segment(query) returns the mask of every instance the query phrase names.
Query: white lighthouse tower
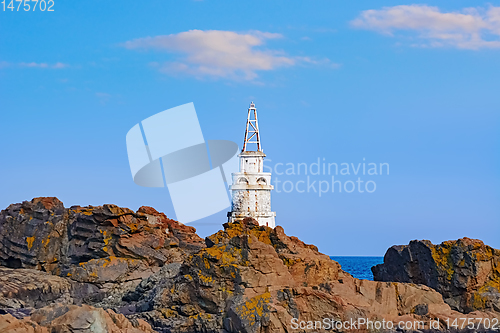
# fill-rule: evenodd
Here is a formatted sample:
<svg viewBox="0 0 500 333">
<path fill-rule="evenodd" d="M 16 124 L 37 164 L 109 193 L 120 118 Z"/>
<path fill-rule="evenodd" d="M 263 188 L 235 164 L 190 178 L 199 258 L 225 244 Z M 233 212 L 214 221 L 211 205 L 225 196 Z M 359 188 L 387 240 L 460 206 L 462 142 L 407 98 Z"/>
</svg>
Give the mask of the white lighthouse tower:
<svg viewBox="0 0 500 333">
<path fill-rule="evenodd" d="M 257 118 L 257 112 L 253 101 L 248 110 L 244 144 L 241 153 L 238 155 L 240 159 L 240 170 L 236 173 L 232 173 L 232 185 L 230 189 L 232 193 L 232 201 L 231 212 L 228 213 L 228 221 L 231 222 L 241 220 L 247 217 L 251 217 L 258 221 L 258 224 L 275 228 L 275 219 L 276 213 L 271 211 L 271 191 L 273 187 L 271 184 L 271 173 L 263 172 L 264 154 L 261 147 L 259 130 Z M 249 144 L 256 144 L 256 150 L 249 150 Z"/>
</svg>

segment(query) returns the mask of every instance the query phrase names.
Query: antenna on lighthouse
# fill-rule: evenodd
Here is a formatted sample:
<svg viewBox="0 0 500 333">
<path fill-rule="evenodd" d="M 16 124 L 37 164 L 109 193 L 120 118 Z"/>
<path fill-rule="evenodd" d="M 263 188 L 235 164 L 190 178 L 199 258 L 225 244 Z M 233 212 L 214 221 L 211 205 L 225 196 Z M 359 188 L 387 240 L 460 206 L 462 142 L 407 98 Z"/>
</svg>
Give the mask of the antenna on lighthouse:
<svg viewBox="0 0 500 333">
<path fill-rule="evenodd" d="M 257 144 L 257 151 L 261 151 L 260 136 L 258 127 L 257 112 L 255 106 L 252 101 L 248 110 L 247 121 L 246 126 L 245 137 L 242 152 L 247 151 L 247 144 L 252 143 Z M 253 137 L 253 142 L 252 140 Z"/>
</svg>

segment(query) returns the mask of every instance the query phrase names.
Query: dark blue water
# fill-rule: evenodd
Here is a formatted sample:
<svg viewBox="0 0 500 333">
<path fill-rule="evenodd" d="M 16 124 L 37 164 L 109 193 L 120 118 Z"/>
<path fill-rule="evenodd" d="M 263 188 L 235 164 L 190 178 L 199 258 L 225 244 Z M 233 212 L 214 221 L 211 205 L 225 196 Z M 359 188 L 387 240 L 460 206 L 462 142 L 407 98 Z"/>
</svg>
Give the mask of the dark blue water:
<svg viewBox="0 0 500 333">
<path fill-rule="evenodd" d="M 343 270 L 351 274 L 354 278 L 362 279 L 373 280 L 373 275 L 371 271 L 371 267 L 378 264 L 383 263 L 383 257 L 366 257 L 344 256 L 331 256 L 330 258 L 338 262 L 341 266 Z"/>
</svg>

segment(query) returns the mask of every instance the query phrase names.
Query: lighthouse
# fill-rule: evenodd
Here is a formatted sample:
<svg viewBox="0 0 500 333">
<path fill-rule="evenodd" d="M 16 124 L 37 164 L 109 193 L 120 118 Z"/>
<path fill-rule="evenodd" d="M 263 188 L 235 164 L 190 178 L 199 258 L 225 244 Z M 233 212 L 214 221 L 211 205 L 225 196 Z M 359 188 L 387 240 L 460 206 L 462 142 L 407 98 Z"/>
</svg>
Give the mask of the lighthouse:
<svg viewBox="0 0 500 333">
<path fill-rule="evenodd" d="M 245 137 L 242 150 L 238 156 L 240 160 L 239 168 L 239 172 L 232 173 L 232 184 L 230 187 L 232 198 L 231 212 L 228 213 L 228 222 L 234 222 L 249 217 L 254 218 L 259 224 L 273 228 L 275 227 L 275 219 L 276 213 L 271 211 L 271 191 L 273 187 L 271 184 L 271 174 L 263 170 L 265 154 L 263 152 L 261 144 L 257 115 L 257 111 L 252 101 L 248 110 L 246 126 Z M 252 146 L 255 150 L 250 150 Z"/>
</svg>

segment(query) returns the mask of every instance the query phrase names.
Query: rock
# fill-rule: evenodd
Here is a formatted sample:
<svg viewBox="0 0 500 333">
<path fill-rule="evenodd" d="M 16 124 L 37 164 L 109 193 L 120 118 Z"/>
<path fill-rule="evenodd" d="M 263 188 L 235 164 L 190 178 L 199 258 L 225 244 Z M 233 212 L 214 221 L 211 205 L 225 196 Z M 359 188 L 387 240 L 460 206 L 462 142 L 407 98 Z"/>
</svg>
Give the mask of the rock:
<svg viewBox="0 0 500 333">
<path fill-rule="evenodd" d="M 46 306 L 55 302 L 65 304 L 81 304 L 86 301 L 99 300 L 103 296 L 97 287 L 91 284 L 82 283 L 49 274 L 41 271 L 28 269 L 12 269 L 0 267 L 0 307 L 4 312 L 8 312 L 17 317 L 23 317 L 29 314 L 32 309 Z M 23 312 L 16 311 L 23 308 Z"/>
<path fill-rule="evenodd" d="M 27 332 L 38 333 L 63 333 L 70 332 L 93 333 L 120 332 L 123 333 L 151 333 L 155 332 L 148 323 L 142 320 L 128 320 L 125 316 L 118 314 L 111 310 L 105 310 L 85 305 L 83 306 L 54 304 L 37 310 L 28 318 L 18 319 L 9 314 L 5 315 L 0 315 L 0 331 L 3 333 L 23 333 Z"/>
<path fill-rule="evenodd" d="M 63 203 L 56 198 L 34 198 L 33 200 L 11 205 L 0 213 L 0 266 L 12 268 L 24 268 L 40 270 L 56 275 L 69 278 L 74 281 L 96 285 L 104 292 L 123 292 L 135 287 L 142 279 L 156 272 L 165 264 L 183 261 L 184 257 L 198 251 L 206 245 L 196 233 L 195 229 L 170 219 L 150 207 L 141 207 L 137 212 L 114 205 L 63 208 Z"/>
<path fill-rule="evenodd" d="M 413 283 L 426 285 L 441 293 L 446 303 L 456 310 L 466 313 L 477 310 L 487 310 L 500 311 L 500 250 L 489 247 L 479 240 L 464 238 L 454 241 L 447 241 L 435 246 L 429 241 L 411 241 L 409 245 L 390 247 L 384 257 L 384 263 L 373 267 L 372 271 L 376 281 L 393 281 Z"/>
<path fill-rule="evenodd" d="M 327 318 L 338 321 L 358 320 L 415 321 L 441 320 L 440 328 L 420 327 L 420 332 L 449 331 L 442 323 L 459 318 L 500 318 L 499 312 L 474 311 L 468 314 L 453 311 L 436 290 L 421 284 L 359 280 L 342 270 L 339 264 L 318 251 L 317 247 L 286 235 L 282 227 L 268 228 L 249 218 L 239 222 L 224 224 L 224 229 L 203 240 L 195 234 L 195 229 L 172 220 L 150 207 L 141 207 L 137 212 L 111 205 L 65 208 L 57 198 L 36 198 L 29 202 L 11 205 L 0 213 L 0 314 L 0 332 L 166 332 L 269 333 L 299 331 L 292 328 L 292 319 L 313 323 Z M 425 275 L 412 268 L 411 277 Z M 360 332 L 372 330 L 361 328 Z"/>
<path fill-rule="evenodd" d="M 337 263 L 318 251 L 316 247 L 305 244 L 294 237 L 286 236 L 281 226 L 274 229 L 257 225 L 253 220 L 225 224 L 224 229 L 206 239 L 207 247 L 187 258 L 182 264 L 168 265 L 139 284 L 134 292 L 124 298 L 124 304 L 133 300 L 136 313 L 128 316 L 147 319 L 158 332 L 246 332 L 250 333 L 265 332 L 292 332 L 291 322 L 293 318 L 313 322 L 331 318 L 341 321 L 361 318 L 397 321 L 402 320 L 422 320 L 428 323 L 430 319 L 453 319 L 465 315 L 451 310 L 439 293 L 427 286 L 392 282 L 382 282 L 359 280 L 342 271 Z M 497 318 L 500 314 L 479 313 L 484 317 Z"/>
<path fill-rule="evenodd" d="M 29 320 L 16 318 L 9 314 L 4 315 L 0 315 L 0 332 L 9 333 L 48 333 L 50 332 L 48 328 L 39 326 L 38 324 Z"/>
</svg>

